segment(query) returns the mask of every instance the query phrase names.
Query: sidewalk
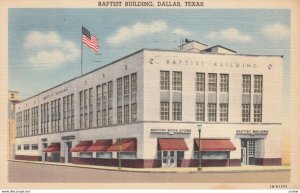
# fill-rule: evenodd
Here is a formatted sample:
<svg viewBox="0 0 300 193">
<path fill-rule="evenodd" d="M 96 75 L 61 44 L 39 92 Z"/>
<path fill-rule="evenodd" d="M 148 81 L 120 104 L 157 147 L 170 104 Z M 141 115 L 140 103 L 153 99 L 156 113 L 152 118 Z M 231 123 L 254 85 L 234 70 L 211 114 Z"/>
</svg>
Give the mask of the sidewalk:
<svg viewBox="0 0 300 193">
<path fill-rule="evenodd" d="M 37 164 L 54 165 L 68 167 L 76 167 L 83 168 L 96 169 L 105 170 L 118 171 L 135 172 L 156 173 L 195 173 L 199 172 L 195 167 L 187 168 L 175 168 L 177 167 L 171 168 L 124 168 L 118 169 L 118 167 L 99 166 L 91 165 L 72 164 L 68 163 L 46 162 L 35 161 L 13 160 L 9 160 L 7 161 L 17 162 L 30 163 Z M 227 173 L 225 172 L 231 173 L 238 172 L 236 173 L 245 172 L 249 172 L 270 171 L 286 171 L 290 170 L 290 166 L 288 165 L 274 166 L 262 166 L 252 165 L 250 166 L 242 166 L 220 167 L 203 167 L 201 171 L 200 172 L 211 173 L 211 172 L 220 173 Z"/>
</svg>

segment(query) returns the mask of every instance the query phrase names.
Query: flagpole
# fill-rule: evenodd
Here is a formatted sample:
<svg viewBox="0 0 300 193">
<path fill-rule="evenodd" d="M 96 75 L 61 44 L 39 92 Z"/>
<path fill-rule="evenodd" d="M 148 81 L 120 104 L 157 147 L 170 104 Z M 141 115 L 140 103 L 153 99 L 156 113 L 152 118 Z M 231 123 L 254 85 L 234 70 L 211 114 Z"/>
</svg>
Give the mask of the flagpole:
<svg viewBox="0 0 300 193">
<path fill-rule="evenodd" d="M 81 34 L 81 74 L 82 76 L 83 67 L 83 63 L 82 65 L 83 61 L 83 39 L 82 38 L 83 34 Z M 82 28 L 81 31 L 82 33 L 83 26 L 82 24 Z"/>
</svg>

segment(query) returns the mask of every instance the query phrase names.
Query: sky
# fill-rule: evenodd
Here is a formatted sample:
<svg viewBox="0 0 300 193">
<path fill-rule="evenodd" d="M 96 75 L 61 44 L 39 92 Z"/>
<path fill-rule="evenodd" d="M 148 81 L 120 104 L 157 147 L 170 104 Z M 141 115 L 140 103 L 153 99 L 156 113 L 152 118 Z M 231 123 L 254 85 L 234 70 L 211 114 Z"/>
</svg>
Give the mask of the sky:
<svg viewBox="0 0 300 193">
<path fill-rule="evenodd" d="M 81 71 L 81 27 L 83 26 L 100 40 L 100 54 L 96 54 L 84 45 L 82 50 L 83 74 L 143 48 L 148 48 L 176 50 L 180 44 L 180 38 L 186 38 L 196 40 L 209 46 L 220 45 L 230 48 L 241 54 L 274 55 L 284 55 L 284 89 L 285 97 L 288 97 L 289 89 L 290 53 L 290 10 L 239 9 L 141 9 L 9 9 L 9 89 L 19 91 L 23 100 L 56 85 L 80 75 Z"/>
</svg>

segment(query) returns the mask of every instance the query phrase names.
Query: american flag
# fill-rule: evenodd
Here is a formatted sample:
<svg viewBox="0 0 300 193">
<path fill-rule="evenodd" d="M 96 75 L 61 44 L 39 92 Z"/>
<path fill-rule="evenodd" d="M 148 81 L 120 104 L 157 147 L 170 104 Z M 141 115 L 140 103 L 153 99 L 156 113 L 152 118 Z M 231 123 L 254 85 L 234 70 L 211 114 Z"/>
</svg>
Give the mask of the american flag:
<svg viewBox="0 0 300 193">
<path fill-rule="evenodd" d="M 99 52 L 99 43 L 97 37 L 93 35 L 84 27 L 82 27 L 82 42 L 87 45 L 87 47 L 91 48 L 93 50 L 97 53 Z"/>
</svg>

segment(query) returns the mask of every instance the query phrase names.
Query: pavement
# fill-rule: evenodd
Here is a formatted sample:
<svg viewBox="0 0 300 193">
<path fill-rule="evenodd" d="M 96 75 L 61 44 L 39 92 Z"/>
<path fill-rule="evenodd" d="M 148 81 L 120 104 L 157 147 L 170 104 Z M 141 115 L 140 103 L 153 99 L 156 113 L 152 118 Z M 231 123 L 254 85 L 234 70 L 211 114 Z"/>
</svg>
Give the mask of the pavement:
<svg viewBox="0 0 300 193">
<path fill-rule="evenodd" d="M 127 168 L 123 167 L 120 169 L 117 167 L 100 166 L 90 165 L 73 164 L 69 163 L 45 162 L 37 161 L 13 160 L 9 160 L 7 161 L 15 162 L 32 163 L 37 164 L 52 165 L 70 167 L 84 168 L 97 169 L 103 170 L 120 171 L 133 172 L 156 173 L 195 173 L 199 172 L 207 173 L 231 173 L 238 172 L 236 173 L 245 172 L 251 172 L 274 171 L 289 171 L 290 169 L 290 165 L 268 166 L 260 166 L 256 165 L 240 166 L 217 167 L 203 167 L 200 172 L 198 169 L 194 167 L 185 167 L 187 168 L 182 167 L 158 168 Z"/>
</svg>

